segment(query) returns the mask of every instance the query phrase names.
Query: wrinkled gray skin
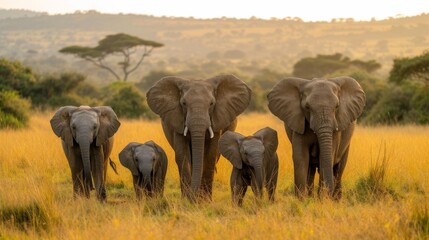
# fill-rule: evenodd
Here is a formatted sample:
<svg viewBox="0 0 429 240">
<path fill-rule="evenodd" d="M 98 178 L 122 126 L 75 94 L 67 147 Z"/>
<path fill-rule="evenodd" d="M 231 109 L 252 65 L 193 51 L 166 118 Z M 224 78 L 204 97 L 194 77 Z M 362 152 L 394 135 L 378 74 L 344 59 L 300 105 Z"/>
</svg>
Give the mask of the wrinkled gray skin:
<svg viewBox="0 0 429 240">
<path fill-rule="evenodd" d="M 130 170 L 133 177 L 133 183 L 137 199 L 140 200 L 143 194 L 150 197 L 163 197 L 164 183 L 166 175 L 168 163 L 167 157 L 163 149 L 153 141 L 149 141 L 142 144 L 134 142 L 128 144 L 119 154 L 119 158 L 122 165 Z"/>
<path fill-rule="evenodd" d="M 105 187 L 108 161 L 113 145 L 113 136 L 119 128 L 120 124 L 116 115 L 110 107 L 106 106 L 96 107 L 82 106 L 78 107 L 72 106 L 65 106 L 58 110 L 50 121 L 52 129 L 57 136 L 61 137 L 63 149 L 71 169 L 73 184 L 73 190 L 74 196 L 81 195 L 90 198 L 90 192 L 94 187 L 92 179 L 94 180 L 97 197 L 102 202 L 106 202 L 106 191 Z"/>
<path fill-rule="evenodd" d="M 274 201 L 275 190 L 277 184 L 278 170 L 279 166 L 277 153 L 276 152 L 278 144 L 277 131 L 267 127 L 258 131 L 251 136 L 246 137 L 238 133 L 229 131 L 222 135 L 219 142 L 221 154 L 232 163 L 233 168 L 230 181 L 233 203 L 241 206 L 248 186 L 251 186 L 252 190 L 257 197 L 261 200 L 263 193 L 263 186 L 267 189 L 269 200 Z"/>
<path fill-rule="evenodd" d="M 150 108 L 161 117 L 163 130 L 168 141 L 175 152 L 175 158 L 179 171 L 182 195 L 187 197 L 192 201 L 201 198 L 211 200 L 213 178 L 215 169 L 215 165 L 219 158 L 218 140 L 225 130 L 234 130 L 236 125 L 236 117 L 245 110 L 250 101 L 251 91 L 244 82 L 232 75 L 221 75 L 209 79 L 196 81 L 175 77 L 165 77 L 158 81 L 147 93 L 147 100 Z"/>
<path fill-rule="evenodd" d="M 295 194 L 300 198 L 313 194 L 315 172 L 318 168 L 320 176 L 319 189 L 319 196 L 327 194 L 335 199 L 342 198 L 341 179 L 347 160 L 350 144 L 357 118 L 363 111 L 365 104 L 365 94 L 360 85 L 351 77 L 339 77 L 338 78 L 309 80 L 298 78 L 288 78 L 280 81 L 271 91 L 268 95 L 269 107 L 272 113 L 284 121 L 287 135 L 292 145 L 292 155 L 294 167 Z"/>
</svg>

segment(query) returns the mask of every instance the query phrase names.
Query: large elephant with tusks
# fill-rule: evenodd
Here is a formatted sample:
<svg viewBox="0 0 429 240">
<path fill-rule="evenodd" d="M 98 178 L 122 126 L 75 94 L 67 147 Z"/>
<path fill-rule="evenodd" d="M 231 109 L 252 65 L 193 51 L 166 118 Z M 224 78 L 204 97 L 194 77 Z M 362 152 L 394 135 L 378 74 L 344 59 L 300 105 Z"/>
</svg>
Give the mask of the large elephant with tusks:
<svg viewBox="0 0 429 240">
<path fill-rule="evenodd" d="M 198 198 L 203 198 L 211 200 L 213 179 L 216 163 L 220 157 L 218 143 L 221 135 L 228 130 L 234 131 L 237 123 L 236 117 L 244 111 L 250 102 L 251 90 L 242 80 L 232 75 L 222 75 L 203 80 L 189 80 L 173 76 L 161 78 L 147 93 L 147 101 L 150 108 L 161 117 L 163 130 L 168 141 L 175 152 L 175 158 L 179 169 L 181 192 L 193 202 Z"/>
</svg>

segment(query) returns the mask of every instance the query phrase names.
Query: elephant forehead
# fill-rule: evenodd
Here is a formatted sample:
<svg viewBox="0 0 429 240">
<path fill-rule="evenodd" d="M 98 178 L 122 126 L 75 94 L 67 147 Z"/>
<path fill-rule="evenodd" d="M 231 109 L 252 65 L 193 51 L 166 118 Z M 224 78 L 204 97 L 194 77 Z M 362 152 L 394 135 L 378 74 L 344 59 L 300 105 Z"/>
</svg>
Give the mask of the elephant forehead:
<svg viewBox="0 0 429 240">
<path fill-rule="evenodd" d="M 82 111 L 78 111 L 74 112 L 71 118 L 71 121 L 74 122 L 81 122 L 82 124 L 85 123 L 97 123 L 98 121 L 98 115 L 96 112 L 89 110 L 80 110 Z"/>
<path fill-rule="evenodd" d="M 326 102 L 331 102 L 329 103 L 336 104 L 338 101 L 338 97 L 339 87 L 334 83 L 333 83 L 326 81 L 322 81 L 324 82 L 317 81 L 316 83 L 310 84 L 304 89 L 304 94 L 307 98 L 307 101 L 311 102 L 320 103 L 326 104 Z"/>
<path fill-rule="evenodd" d="M 254 137 L 246 137 L 242 142 L 242 148 L 247 151 L 262 151 L 264 150 L 264 146 L 261 140 Z"/>
<path fill-rule="evenodd" d="M 308 91 L 325 92 L 330 92 L 335 93 L 339 91 L 339 86 L 333 82 L 322 79 L 317 79 L 311 81 L 305 86 L 304 91 Z"/>
<path fill-rule="evenodd" d="M 144 145 L 139 145 L 141 146 L 136 147 L 135 152 L 136 155 L 144 155 L 153 156 L 155 153 L 154 149 L 152 147 Z"/>
<path fill-rule="evenodd" d="M 213 92 L 214 89 L 212 85 L 204 81 L 203 81 L 193 80 L 195 81 L 190 81 L 190 82 L 186 88 L 184 88 L 185 91 L 194 92 L 192 93 L 199 92 L 201 93 L 206 92 Z"/>
</svg>

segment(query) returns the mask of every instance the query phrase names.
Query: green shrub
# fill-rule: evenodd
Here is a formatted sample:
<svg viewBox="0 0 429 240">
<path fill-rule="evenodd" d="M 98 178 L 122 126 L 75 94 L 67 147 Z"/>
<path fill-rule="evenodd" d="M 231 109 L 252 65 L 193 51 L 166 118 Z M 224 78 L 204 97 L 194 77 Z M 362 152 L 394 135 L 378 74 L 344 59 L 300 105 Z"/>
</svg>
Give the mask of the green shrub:
<svg viewBox="0 0 429 240">
<path fill-rule="evenodd" d="M 380 100 L 377 102 L 364 119 L 364 122 L 368 124 L 396 124 L 405 123 L 413 120 L 408 118 L 408 113 L 411 108 L 410 100 L 413 95 L 413 90 L 404 88 L 398 86 L 394 86 L 387 89 L 386 90 Z"/>
<path fill-rule="evenodd" d="M 28 100 L 21 98 L 17 92 L 13 91 L 4 91 L 0 93 L 0 128 L 19 128 L 24 127 L 28 123 L 29 117 L 30 102 Z"/>
<path fill-rule="evenodd" d="M 28 67 L 17 61 L 11 61 L 1 58 L 0 59 L 0 90 L 5 91 L 17 91 L 20 95 L 25 97 L 29 97 L 31 89 L 36 79 L 30 67 Z"/>
<path fill-rule="evenodd" d="M 141 92 L 134 86 L 130 84 L 121 82 L 117 82 L 112 84 L 107 87 L 107 93 L 110 93 L 110 96 L 106 96 L 106 100 L 104 101 L 104 105 L 111 106 L 115 112 L 119 116 L 117 117 L 131 118 L 131 119 L 143 117 L 144 118 L 153 119 L 157 116 L 152 113 L 146 103 L 145 98 Z"/>
</svg>

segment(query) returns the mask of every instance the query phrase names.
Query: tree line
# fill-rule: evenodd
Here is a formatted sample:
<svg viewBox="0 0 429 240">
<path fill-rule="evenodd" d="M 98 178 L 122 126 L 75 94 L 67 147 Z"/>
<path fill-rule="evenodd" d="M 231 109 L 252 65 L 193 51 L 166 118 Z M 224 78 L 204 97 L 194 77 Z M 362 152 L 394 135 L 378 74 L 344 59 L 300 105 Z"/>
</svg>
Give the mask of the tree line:
<svg viewBox="0 0 429 240">
<path fill-rule="evenodd" d="M 284 73 L 271 69 L 260 69 L 254 76 L 248 76 L 239 72 L 232 72 L 245 81 L 252 88 L 253 94 L 252 99 L 247 111 L 266 112 L 267 108 L 266 95 L 276 82 L 288 76 L 302 77 L 310 79 L 314 76 L 321 77 L 350 76 L 354 78 L 361 84 L 367 95 L 367 102 L 365 110 L 359 121 L 367 125 L 388 124 L 405 124 L 409 123 L 422 124 L 429 124 L 429 52 L 424 52 L 418 56 L 395 59 L 388 79 L 382 79 L 375 72 L 382 66 L 374 60 L 364 61 L 357 59 L 351 59 L 339 53 L 328 55 L 321 55 L 303 58 L 294 64 L 292 73 Z M 38 75 L 29 67 L 19 62 L 0 58 L 0 128 L 18 128 L 27 125 L 30 110 L 50 110 L 65 105 L 110 105 L 121 118 L 145 118 L 152 119 L 157 117 L 147 107 L 144 93 L 152 86 L 154 82 L 167 75 L 178 75 L 182 73 L 165 70 L 152 70 L 138 82 L 117 81 L 102 87 L 91 84 L 83 74 L 75 72 L 65 72 L 54 74 Z"/>
</svg>

